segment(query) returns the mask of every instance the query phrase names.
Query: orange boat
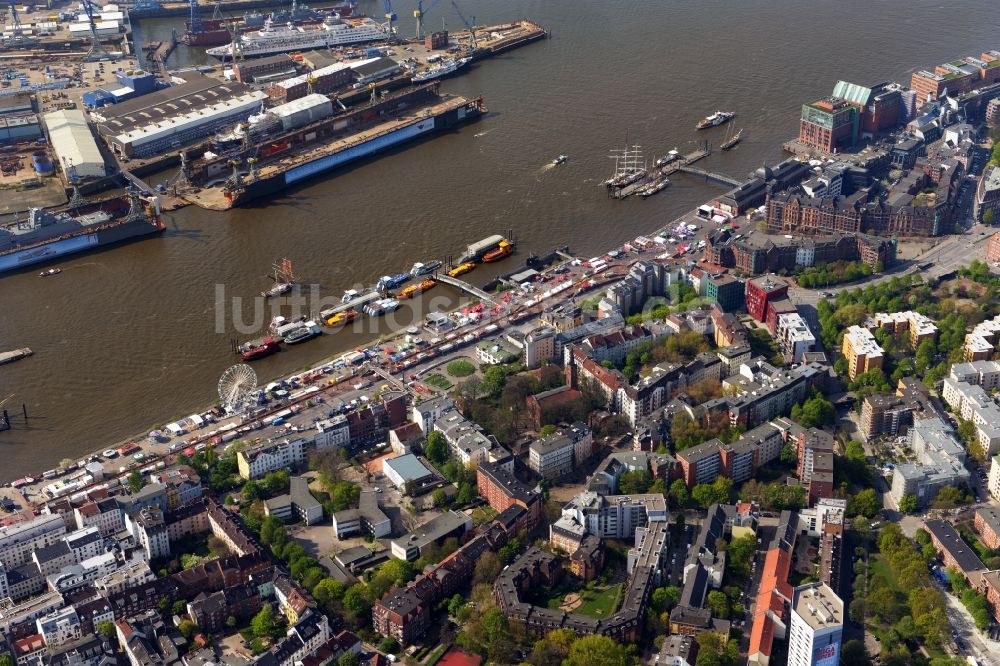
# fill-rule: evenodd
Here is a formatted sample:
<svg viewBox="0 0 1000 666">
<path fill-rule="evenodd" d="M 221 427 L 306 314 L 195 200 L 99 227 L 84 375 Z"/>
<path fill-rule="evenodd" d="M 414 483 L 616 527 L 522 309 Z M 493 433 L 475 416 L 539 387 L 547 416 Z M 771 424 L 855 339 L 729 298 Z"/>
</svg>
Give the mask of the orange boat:
<svg viewBox="0 0 1000 666">
<path fill-rule="evenodd" d="M 356 318 L 358 314 L 357 310 L 351 309 L 350 309 L 337 313 L 326 319 L 325 324 L 328 326 L 334 326 L 340 324 L 347 324 Z"/>
<path fill-rule="evenodd" d="M 411 298 L 435 286 L 436 285 L 436 281 L 432 279 L 428 279 L 417 284 L 408 286 L 402 290 L 397 295 L 397 299 L 402 299 Z"/>
<path fill-rule="evenodd" d="M 513 253 L 513 245 L 507 241 L 501 241 L 497 248 L 485 254 L 483 257 L 483 262 L 491 262 L 498 261 L 508 256 Z"/>
<path fill-rule="evenodd" d="M 474 269 L 476 265 L 474 262 L 466 262 L 448 271 L 448 275 L 452 277 L 457 277 Z"/>
</svg>

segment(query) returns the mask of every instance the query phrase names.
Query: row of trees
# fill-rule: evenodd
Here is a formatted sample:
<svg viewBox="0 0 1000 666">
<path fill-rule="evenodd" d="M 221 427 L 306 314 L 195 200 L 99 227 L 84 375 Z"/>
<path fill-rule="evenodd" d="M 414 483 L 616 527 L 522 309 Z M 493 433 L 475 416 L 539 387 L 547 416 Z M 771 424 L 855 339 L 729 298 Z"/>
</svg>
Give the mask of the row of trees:
<svg viewBox="0 0 1000 666">
<path fill-rule="evenodd" d="M 805 288 L 819 288 L 859 280 L 871 276 L 874 272 L 868 265 L 858 261 L 845 261 L 841 260 L 803 269 L 797 277 L 798 284 Z"/>
</svg>

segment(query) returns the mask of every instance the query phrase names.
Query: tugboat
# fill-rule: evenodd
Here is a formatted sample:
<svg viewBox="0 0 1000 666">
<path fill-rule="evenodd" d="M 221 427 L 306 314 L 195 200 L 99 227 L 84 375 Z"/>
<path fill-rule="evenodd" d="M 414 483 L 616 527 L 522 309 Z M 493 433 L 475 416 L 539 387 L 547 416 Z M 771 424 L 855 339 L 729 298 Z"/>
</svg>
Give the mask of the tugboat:
<svg viewBox="0 0 1000 666">
<path fill-rule="evenodd" d="M 439 260 L 433 260 L 426 263 L 417 262 L 411 267 L 410 274 L 414 276 L 429 274 L 434 272 L 442 266 L 443 262 Z"/>
<path fill-rule="evenodd" d="M 60 274 L 63 271 L 59 268 L 53 268 L 39 273 L 39 277 L 44 277 L 56 275 Z"/>
<path fill-rule="evenodd" d="M 727 138 L 720 146 L 721 150 L 726 151 L 730 150 L 734 147 L 740 142 L 742 137 L 743 129 L 740 129 L 733 135 Z"/>
<path fill-rule="evenodd" d="M 676 148 L 667 152 L 667 155 L 655 161 L 655 166 L 658 168 L 662 168 L 680 159 L 681 157 L 679 152 Z"/>
<path fill-rule="evenodd" d="M 728 112 L 718 111 L 700 121 L 696 125 L 696 129 L 706 129 L 720 125 L 733 119 L 737 115 L 733 112 Z"/>
<path fill-rule="evenodd" d="M 502 241 L 497 248 L 485 254 L 483 258 L 483 262 L 493 262 L 498 261 L 508 256 L 513 253 L 513 245 L 507 241 Z"/>
<path fill-rule="evenodd" d="M 266 357 L 279 351 L 280 347 L 278 339 L 271 337 L 267 337 L 259 341 L 253 341 L 239 347 L 239 352 L 243 361 L 251 361 Z"/>
<path fill-rule="evenodd" d="M 563 164 L 568 160 L 568 156 L 563 154 L 552 160 L 552 164 L 557 166 Z"/>
</svg>

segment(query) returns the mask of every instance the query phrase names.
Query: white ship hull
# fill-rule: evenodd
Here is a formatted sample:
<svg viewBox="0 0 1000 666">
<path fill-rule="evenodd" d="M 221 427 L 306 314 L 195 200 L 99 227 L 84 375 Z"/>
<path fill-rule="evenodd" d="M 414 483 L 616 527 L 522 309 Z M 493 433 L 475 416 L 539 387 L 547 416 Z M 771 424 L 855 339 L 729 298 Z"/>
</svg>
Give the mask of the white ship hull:
<svg viewBox="0 0 1000 666">
<path fill-rule="evenodd" d="M 240 36 L 237 51 L 245 57 L 253 57 L 323 48 L 330 48 L 340 46 L 388 39 L 389 35 L 386 26 L 367 19 L 358 26 L 344 23 L 316 26 L 285 26 L 277 27 L 267 26 L 262 30 Z M 232 43 L 217 47 L 206 49 L 207 54 L 222 60 L 232 59 Z"/>
</svg>

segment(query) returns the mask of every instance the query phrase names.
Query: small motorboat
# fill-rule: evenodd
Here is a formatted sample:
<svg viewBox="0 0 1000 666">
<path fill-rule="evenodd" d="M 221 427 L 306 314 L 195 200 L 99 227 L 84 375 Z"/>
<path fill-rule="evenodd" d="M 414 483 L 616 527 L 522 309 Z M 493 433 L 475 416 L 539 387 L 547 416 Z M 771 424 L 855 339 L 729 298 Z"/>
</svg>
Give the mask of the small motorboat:
<svg viewBox="0 0 1000 666">
<path fill-rule="evenodd" d="M 56 275 L 60 274 L 63 271 L 59 268 L 52 268 L 39 273 L 39 277 L 44 277 Z"/>
<path fill-rule="evenodd" d="M 559 155 L 557 158 L 553 159 L 552 164 L 555 165 L 559 165 L 563 164 L 568 160 L 568 156 L 566 155 Z"/>
</svg>

